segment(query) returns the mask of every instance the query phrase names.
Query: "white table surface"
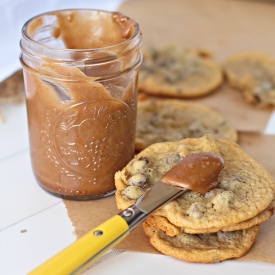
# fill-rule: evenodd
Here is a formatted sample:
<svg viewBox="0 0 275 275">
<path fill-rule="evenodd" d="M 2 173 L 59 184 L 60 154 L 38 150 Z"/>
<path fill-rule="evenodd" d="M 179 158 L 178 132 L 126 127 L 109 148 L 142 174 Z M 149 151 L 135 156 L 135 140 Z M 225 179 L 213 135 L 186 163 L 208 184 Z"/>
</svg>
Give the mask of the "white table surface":
<svg viewBox="0 0 275 275">
<path fill-rule="evenodd" d="M 0 210 L 0 274 L 7 275 L 18 275 L 25 274 L 75 240 L 74 229 L 68 216 L 62 200 L 52 196 L 41 189 L 36 182 L 31 170 L 29 154 L 27 125 L 25 103 L 20 104 L 0 104 L 0 145 L 0 185 L 1 189 Z M 118 274 L 122 275 L 149 274 L 193 274 L 214 275 L 219 274 L 228 275 L 233 273 L 255 275 L 255 274 L 268 275 L 275 274 L 275 265 L 255 262 L 243 262 L 229 261 L 211 265 L 187 263 L 162 255 L 158 255 L 123 251 L 119 253 L 115 250 L 105 256 L 104 260 L 88 269 L 84 274 Z M 0 54 L 0 80 L 19 67 L 18 59 L 19 49 L 16 45 L 9 47 L 13 42 L 17 43 L 20 36 L 19 26 L 29 17 L 39 12 L 56 8 L 73 7 L 92 7 L 112 10 L 117 8 L 119 1 L 105 1 L 105 3 L 97 3 L 100 1 L 79 1 L 77 6 L 73 3 L 78 1 L 65 1 L 67 6 L 61 5 L 52 0 L 48 0 L 35 5 L 39 1 L 33 0 L 10 1 L 0 0 L 0 31 L 1 37 L 6 30 L 3 26 L 3 17 L 9 20 L 8 16 L 12 9 L 21 15 L 17 22 L 17 29 L 10 38 L 8 45 L 1 42 L 1 53 L 5 47 L 7 55 Z M 266 128 L 265 134 L 275 134 L 275 117 L 274 112 Z M 32 5 L 32 14 L 28 12 Z M 20 11 L 15 3 L 20 4 Z"/>
</svg>

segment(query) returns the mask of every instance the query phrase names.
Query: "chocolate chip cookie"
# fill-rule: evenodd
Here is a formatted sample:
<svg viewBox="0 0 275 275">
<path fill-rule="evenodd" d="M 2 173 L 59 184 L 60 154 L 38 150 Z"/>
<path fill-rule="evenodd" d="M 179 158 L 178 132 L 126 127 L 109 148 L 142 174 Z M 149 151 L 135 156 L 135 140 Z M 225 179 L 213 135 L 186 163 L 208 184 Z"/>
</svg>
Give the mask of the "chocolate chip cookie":
<svg viewBox="0 0 275 275">
<path fill-rule="evenodd" d="M 226 232 L 246 229 L 251 227 L 255 225 L 258 225 L 266 221 L 272 217 L 274 211 L 275 201 L 274 197 L 273 200 L 266 209 L 261 212 L 255 216 L 249 219 L 236 224 L 233 224 L 226 227 L 201 229 L 180 228 L 170 223 L 168 219 L 163 217 L 159 215 L 153 214 L 149 217 L 146 220 L 147 227 L 153 228 L 159 231 L 159 230 L 164 231 L 166 235 L 173 236 L 178 235 L 180 231 L 191 234 L 197 234 L 212 233 L 220 231 Z"/>
<path fill-rule="evenodd" d="M 194 51 L 183 49 L 176 45 L 167 45 L 160 47 L 153 47 L 144 51 L 144 58 L 140 69 L 139 86 L 139 90 L 143 91 L 149 94 L 183 98 L 192 98 L 202 96 L 212 92 L 223 82 L 223 75 L 221 67 L 210 57 L 198 51 Z"/>
<path fill-rule="evenodd" d="M 274 210 L 275 183 L 268 171 L 249 156 L 233 141 L 226 139 L 222 139 L 212 135 L 206 135 L 200 138 L 187 138 L 179 141 L 155 143 L 149 146 L 136 155 L 123 169 L 115 174 L 116 194 L 116 203 L 118 208 L 122 210 L 131 205 L 149 188 L 157 182 L 162 176 L 167 171 L 175 164 L 188 155 L 203 152 L 209 152 L 214 153 L 222 157 L 224 161 L 224 167 L 221 171 L 218 178 L 219 186 L 203 194 L 187 191 L 177 198 L 165 204 L 144 221 L 143 226 L 146 235 L 150 238 L 150 242 L 156 249 L 165 254 L 185 261 L 210 263 L 243 256 L 253 244 L 257 235 L 259 224 L 270 218 Z"/>
<path fill-rule="evenodd" d="M 137 124 L 135 146 L 137 152 L 152 144 L 157 142 L 174 141 L 186 138 L 201 137 L 205 134 L 210 133 L 219 137 L 237 141 L 237 131 L 227 123 L 225 119 L 217 112 L 201 104 L 189 103 L 181 100 L 173 99 L 147 98 L 138 101 Z"/>
<path fill-rule="evenodd" d="M 250 52 L 252 53 L 248 53 L 238 54 L 231 57 L 225 62 L 223 66 L 228 82 L 232 87 L 236 88 L 243 94 L 244 98 L 247 102 L 252 104 L 260 108 L 275 107 L 275 59 L 267 55 L 260 53 Z"/>
<path fill-rule="evenodd" d="M 258 232 L 259 228 L 257 225 L 247 229 L 229 232 L 225 232 L 219 231 L 214 233 L 204 234 L 188 234 L 183 232 L 175 237 L 168 236 L 162 231 L 151 231 L 150 236 L 150 244 L 162 253 L 187 262 L 208 263 L 214 263 L 243 256 L 250 249 L 254 242 Z"/>
</svg>

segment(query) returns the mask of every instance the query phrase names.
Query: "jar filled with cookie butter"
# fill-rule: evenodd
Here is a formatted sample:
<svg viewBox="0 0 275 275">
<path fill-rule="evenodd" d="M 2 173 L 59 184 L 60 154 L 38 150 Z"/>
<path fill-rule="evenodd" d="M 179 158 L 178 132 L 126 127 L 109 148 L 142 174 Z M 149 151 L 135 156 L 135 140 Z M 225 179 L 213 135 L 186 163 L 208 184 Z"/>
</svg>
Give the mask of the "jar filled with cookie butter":
<svg viewBox="0 0 275 275">
<path fill-rule="evenodd" d="M 138 73 L 142 58 L 141 47 L 142 37 L 138 23 L 132 19 L 120 13 L 100 10 L 82 9 L 62 10 L 45 13 L 32 18 L 26 22 L 22 29 L 21 50 L 20 60 L 23 68 L 26 96 L 31 161 L 34 174 L 38 182 L 44 189 L 53 194 L 66 199 L 84 200 L 101 198 L 115 193 L 114 174 L 128 163 L 133 157 L 135 136 L 137 84 Z"/>
</svg>

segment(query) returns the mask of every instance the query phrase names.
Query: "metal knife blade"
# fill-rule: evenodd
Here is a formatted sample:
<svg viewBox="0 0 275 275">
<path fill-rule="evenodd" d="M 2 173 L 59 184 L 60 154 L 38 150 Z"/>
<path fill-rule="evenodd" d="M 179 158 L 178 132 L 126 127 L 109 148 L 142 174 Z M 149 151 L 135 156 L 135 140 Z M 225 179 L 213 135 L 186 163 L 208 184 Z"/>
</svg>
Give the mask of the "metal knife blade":
<svg viewBox="0 0 275 275">
<path fill-rule="evenodd" d="M 140 196 L 134 204 L 121 212 L 119 214 L 127 223 L 129 227 L 129 230 L 133 229 L 136 225 L 140 223 L 161 206 L 173 199 L 174 199 L 182 194 L 188 190 L 186 189 L 181 189 L 170 186 L 160 181 L 155 184 L 142 195 Z"/>
<path fill-rule="evenodd" d="M 159 181 L 159 182 L 155 184 L 137 200 L 135 204 L 139 209 L 148 214 L 150 214 L 156 210 L 158 208 L 167 202 L 175 198 L 188 190 L 186 190 L 173 187 L 166 184 L 161 181 Z"/>
</svg>

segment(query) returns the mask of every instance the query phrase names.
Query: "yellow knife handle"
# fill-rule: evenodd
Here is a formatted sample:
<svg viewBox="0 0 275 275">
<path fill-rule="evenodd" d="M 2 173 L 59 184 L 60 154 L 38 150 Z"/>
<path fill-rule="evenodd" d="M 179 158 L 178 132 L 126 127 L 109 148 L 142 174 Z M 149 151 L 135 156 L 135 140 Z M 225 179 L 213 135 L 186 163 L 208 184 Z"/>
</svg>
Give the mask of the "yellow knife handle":
<svg viewBox="0 0 275 275">
<path fill-rule="evenodd" d="M 127 235 L 129 227 L 126 221 L 119 214 L 114 216 L 83 236 L 67 247 L 39 266 L 27 275 L 58 275 L 79 274 L 105 252 L 114 246 L 123 238 Z"/>
</svg>

